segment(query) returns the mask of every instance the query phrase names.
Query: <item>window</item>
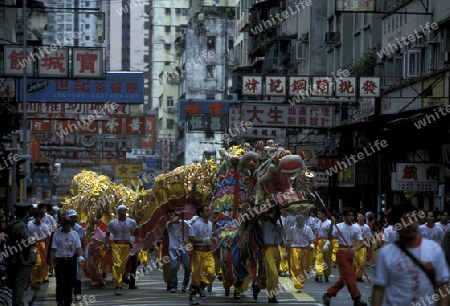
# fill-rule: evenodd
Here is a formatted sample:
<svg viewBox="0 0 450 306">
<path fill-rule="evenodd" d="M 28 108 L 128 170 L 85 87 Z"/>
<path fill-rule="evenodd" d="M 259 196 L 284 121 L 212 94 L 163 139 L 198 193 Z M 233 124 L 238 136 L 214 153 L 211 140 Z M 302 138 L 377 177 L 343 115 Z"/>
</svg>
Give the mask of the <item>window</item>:
<svg viewBox="0 0 450 306">
<path fill-rule="evenodd" d="M 165 60 L 164 65 L 168 66 L 166 65 L 171 65 L 171 62 L 170 61 L 166 61 Z"/>
<path fill-rule="evenodd" d="M 90 36 L 85 36 L 85 40 L 88 41 L 90 40 Z"/>
<path fill-rule="evenodd" d="M 90 29 L 90 24 L 85 24 L 85 29 L 87 29 L 85 30 Z"/>
<path fill-rule="evenodd" d="M 212 50 L 216 51 L 215 50 L 215 47 L 216 37 L 214 36 L 208 36 L 207 39 L 207 49 Z"/>
<path fill-rule="evenodd" d="M 163 95 L 162 97 L 162 94 L 159 98 L 159 108 L 162 108 Z"/>
<path fill-rule="evenodd" d="M 85 1 L 85 7 L 90 7 L 90 1 Z"/>
<path fill-rule="evenodd" d="M 181 15 L 185 17 L 189 16 L 188 15 L 188 9 L 186 8 L 182 8 L 181 11 Z"/>
<path fill-rule="evenodd" d="M 171 130 L 174 129 L 175 125 L 174 119 L 167 119 L 167 129 Z"/>
<path fill-rule="evenodd" d="M 182 30 L 181 29 L 180 26 L 175 26 L 175 32 L 178 33 Z"/>
<path fill-rule="evenodd" d="M 85 18 L 90 18 L 90 13 L 85 13 Z"/>
<path fill-rule="evenodd" d="M 176 14 L 180 14 L 181 13 L 181 9 L 179 8 L 175 8 L 175 12 Z"/>
<path fill-rule="evenodd" d="M 215 74 L 215 65 L 208 65 L 206 66 L 207 72 L 207 73 L 206 77 L 209 78 L 214 78 Z"/>
<path fill-rule="evenodd" d="M 228 49 L 231 50 L 234 48 L 234 40 L 233 36 L 229 36 L 228 45 Z"/>
<path fill-rule="evenodd" d="M 165 32 L 169 32 L 170 34 L 171 30 L 171 26 L 165 26 Z"/>
<path fill-rule="evenodd" d="M 166 14 L 170 14 L 171 13 L 171 9 L 169 8 L 165 8 L 165 12 Z"/>
<path fill-rule="evenodd" d="M 172 96 L 167 96 L 166 100 L 167 106 L 168 107 L 173 107 L 174 105 L 174 97 Z"/>
<path fill-rule="evenodd" d="M 406 77 L 419 77 L 421 72 L 420 70 L 421 58 L 421 50 L 409 50 L 403 54 L 403 76 Z"/>
</svg>

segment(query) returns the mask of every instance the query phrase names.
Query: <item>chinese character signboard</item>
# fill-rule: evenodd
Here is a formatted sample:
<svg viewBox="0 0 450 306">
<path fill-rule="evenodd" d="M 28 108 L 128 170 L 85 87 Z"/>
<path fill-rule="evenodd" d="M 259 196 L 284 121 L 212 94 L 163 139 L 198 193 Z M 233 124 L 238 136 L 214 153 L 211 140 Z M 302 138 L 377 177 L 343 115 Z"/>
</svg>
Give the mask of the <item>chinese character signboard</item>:
<svg viewBox="0 0 450 306">
<path fill-rule="evenodd" d="M 262 77 L 258 76 L 243 76 L 242 79 L 242 95 L 251 96 L 261 96 L 262 94 Z"/>
<path fill-rule="evenodd" d="M 290 77 L 289 80 L 289 89 L 288 94 L 291 96 L 302 95 L 306 95 L 307 91 L 310 86 L 309 77 Z"/>
<path fill-rule="evenodd" d="M 188 116 L 188 131 L 204 131 L 205 129 L 205 115 L 203 114 L 193 114 Z"/>
<path fill-rule="evenodd" d="M 445 169 L 443 164 L 419 163 L 396 163 L 396 181 L 421 182 L 431 182 L 442 183 L 446 180 L 444 180 Z"/>
<path fill-rule="evenodd" d="M 356 91 L 357 87 L 356 82 L 356 78 L 354 77 L 343 77 L 336 80 L 336 93 L 335 91 L 336 96 L 341 97 L 355 97 L 356 95 Z"/>
<path fill-rule="evenodd" d="M 38 47 L 38 53 L 43 55 L 39 58 L 38 69 L 38 75 L 42 77 L 68 77 L 69 52 L 68 48 L 58 48 L 53 51 L 47 49 L 47 47 Z"/>
<path fill-rule="evenodd" d="M 230 105 L 233 103 L 236 103 L 236 101 L 228 100 L 199 100 L 183 99 L 179 99 L 179 111 L 178 122 L 186 122 L 189 115 L 196 114 L 208 114 L 217 116 L 220 115 L 228 115 Z"/>
<path fill-rule="evenodd" d="M 106 80 L 94 79 L 37 79 L 29 78 L 27 86 L 28 96 L 28 101 L 33 102 L 91 102 L 101 102 L 105 103 L 109 102 L 124 103 L 143 103 L 143 72 L 106 72 Z M 23 81 L 19 80 L 19 88 L 18 97 L 19 101 L 23 101 Z"/>
<path fill-rule="evenodd" d="M 126 116 L 126 134 L 132 135 L 133 134 L 140 135 L 144 135 L 145 127 L 145 116 Z"/>
<path fill-rule="evenodd" d="M 73 48 L 73 72 L 72 74 L 74 78 L 101 78 L 103 75 L 103 69 L 102 65 L 103 61 L 103 48 Z"/>
<path fill-rule="evenodd" d="M 282 105 L 276 104 L 265 105 L 248 103 L 242 106 L 242 111 L 243 115 L 242 120 L 246 122 L 251 122 L 253 126 L 276 127 L 306 127 L 327 128 L 333 126 L 333 121 L 334 107 L 319 105 L 297 106 Z"/>
<path fill-rule="evenodd" d="M 314 96 L 327 97 L 332 96 L 333 90 L 333 82 L 327 77 L 313 77 L 312 80 L 313 94 Z"/>
<path fill-rule="evenodd" d="M 266 76 L 265 79 L 266 88 L 265 93 L 266 91 L 266 96 L 285 96 L 287 91 L 286 90 L 286 77 L 270 76 Z"/>
<path fill-rule="evenodd" d="M 26 67 L 26 72 L 28 76 L 33 76 L 33 67 L 34 63 L 30 58 L 33 53 L 33 48 L 27 48 L 27 55 L 25 60 L 23 53 L 23 48 L 19 46 L 12 46 L 4 45 L 4 74 L 11 76 L 23 76 L 23 67 Z"/>
<path fill-rule="evenodd" d="M 360 93 L 360 97 L 379 97 L 380 95 L 380 78 L 378 77 L 360 77 L 359 81 Z"/>
<path fill-rule="evenodd" d="M 374 12 L 375 10 L 375 0 L 354 1 L 350 0 L 335 0 L 335 9 L 336 11 L 349 12 Z"/>
<path fill-rule="evenodd" d="M 150 115 L 146 116 L 145 128 L 145 132 L 142 137 L 140 146 L 141 148 L 145 148 L 154 149 L 155 145 L 156 129 L 155 120 L 155 116 L 153 115 Z"/>
<path fill-rule="evenodd" d="M 241 135 L 246 138 L 265 139 L 263 138 L 278 139 L 284 139 L 286 136 L 286 129 L 284 128 L 270 127 L 272 128 L 260 127 L 251 127 L 251 128 L 244 130 L 242 128 L 239 130 Z"/>
</svg>

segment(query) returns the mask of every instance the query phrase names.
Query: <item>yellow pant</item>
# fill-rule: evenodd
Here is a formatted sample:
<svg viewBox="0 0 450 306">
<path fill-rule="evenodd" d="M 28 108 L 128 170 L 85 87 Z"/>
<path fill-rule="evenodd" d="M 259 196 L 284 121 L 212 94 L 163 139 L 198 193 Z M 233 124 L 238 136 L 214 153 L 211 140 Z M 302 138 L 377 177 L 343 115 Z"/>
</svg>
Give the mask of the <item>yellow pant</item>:
<svg viewBox="0 0 450 306">
<path fill-rule="evenodd" d="M 269 293 L 272 297 L 277 295 L 278 283 L 278 268 L 280 261 L 280 253 L 278 247 L 272 246 L 274 247 L 267 247 L 263 256 L 264 273 L 264 277 L 258 278 L 257 286 L 261 289 L 266 288 Z"/>
<path fill-rule="evenodd" d="M 287 250 L 279 245 L 278 247 L 279 249 L 280 255 L 280 259 L 279 272 L 287 272 L 289 269 L 289 265 L 288 258 L 284 258 L 283 255 Z"/>
<path fill-rule="evenodd" d="M 141 264 L 146 266 L 148 262 L 148 250 L 141 250 L 141 248 L 138 252 L 138 259 Z"/>
<path fill-rule="evenodd" d="M 315 254 L 315 247 L 313 250 L 309 250 L 308 253 L 308 266 L 307 271 L 308 273 L 312 270 L 313 262 L 314 264 Z"/>
<path fill-rule="evenodd" d="M 304 283 L 307 278 L 307 274 L 309 267 L 309 257 L 310 253 L 309 248 L 291 248 L 289 252 L 290 273 L 294 281 L 294 289 L 304 289 Z"/>
<path fill-rule="evenodd" d="M 353 265 L 353 266 L 355 270 L 356 278 L 362 278 L 363 274 L 363 269 L 365 266 L 367 255 L 367 250 L 365 246 L 358 251 L 354 254 Z M 357 241 L 354 246 L 358 246 L 361 242 Z"/>
<path fill-rule="evenodd" d="M 45 259 L 44 261 L 42 257 L 41 258 L 41 253 L 39 249 L 45 250 L 45 242 L 41 241 L 37 242 L 35 247 L 36 251 L 36 263 L 33 267 L 31 271 L 30 278 L 30 285 L 34 288 L 39 287 L 39 284 L 43 283 L 48 277 L 48 266 Z"/>
<path fill-rule="evenodd" d="M 206 286 L 213 282 L 215 277 L 215 262 L 213 257 L 212 252 L 208 251 L 209 252 L 204 252 L 193 250 L 191 260 L 192 276 L 191 285 L 196 288 L 200 288 L 203 281 L 203 286 Z"/>
<path fill-rule="evenodd" d="M 243 292 L 247 291 L 249 284 L 251 276 L 250 272 L 244 280 L 242 284 L 239 288 L 235 288 L 234 292 L 238 294 L 242 293 Z"/>
<path fill-rule="evenodd" d="M 325 275 L 323 276 L 329 277 L 331 273 L 331 263 L 332 251 L 329 247 L 328 252 L 324 253 L 323 251 L 323 247 L 325 244 L 327 240 L 325 239 L 320 239 L 316 245 L 315 260 L 316 276 L 320 276 Z"/>
<path fill-rule="evenodd" d="M 339 246 L 338 239 L 335 238 L 331 240 L 332 254 L 331 260 L 332 260 L 333 265 L 336 265 L 336 254 L 339 248 Z"/>
<path fill-rule="evenodd" d="M 112 262 L 113 262 L 112 272 L 114 280 L 114 284 L 116 288 L 122 287 L 122 277 L 125 275 L 127 262 L 130 254 L 130 244 L 112 244 L 111 247 Z"/>
</svg>

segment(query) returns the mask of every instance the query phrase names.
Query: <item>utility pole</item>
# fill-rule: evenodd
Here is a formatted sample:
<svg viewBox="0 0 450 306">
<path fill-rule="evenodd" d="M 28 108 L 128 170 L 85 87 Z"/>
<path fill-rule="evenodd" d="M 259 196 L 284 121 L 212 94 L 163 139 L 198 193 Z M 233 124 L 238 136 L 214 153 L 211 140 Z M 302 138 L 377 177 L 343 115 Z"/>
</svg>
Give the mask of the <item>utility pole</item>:
<svg viewBox="0 0 450 306">
<path fill-rule="evenodd" d="M 28 135 L 27 105 L 27 64 L 23 68 L 23 89 L 23 118 L 22 122 L 23 136 L 22 140 L 23 144 L 22 150 L 24 155 L 28 155 Z M 27 58 L 27 39 L 28 33 L 27 29 L 28 25 L 27 6 L 27 0 L 23 0 L 23 50 L 23 54 L 25 61 Z M 24 177 L 22 187 L 23 185 L 23 197 L 22 201 L 27 201 L 27 186 L 26 177 Z M 24 164 L 25 170 L 30 174 L 30 161 L 26 160 Z"/>
</svg>

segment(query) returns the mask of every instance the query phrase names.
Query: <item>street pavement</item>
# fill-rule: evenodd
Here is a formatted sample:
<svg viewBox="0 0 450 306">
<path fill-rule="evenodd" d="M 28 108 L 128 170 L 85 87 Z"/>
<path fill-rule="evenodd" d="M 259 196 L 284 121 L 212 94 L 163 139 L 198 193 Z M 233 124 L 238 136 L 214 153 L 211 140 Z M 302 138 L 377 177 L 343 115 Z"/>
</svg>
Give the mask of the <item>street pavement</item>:
<svg viewBox="0 0 450 306">
<path fill-rule="evenodd" d="M 137 290 L 131 290 L 123 289 L 123 295 L 119 296 L 114 296 L 114 288 L 112 284 L 112 275 L 108 274 L 106 287 L 96 287 L 91 285 L 91 281 L 83 276 L 82 283 L 82 296 L 85 297 L 84 301 L 75 303 L 71 306 L 104 305 L 125 305 L 144 306 L 157 305 L 164 306 L 189 305 L 188 294 L 180 291 L 172 293 L 166 290 L 166 285 L 163 281 L 162 270 L 154 270 L 136 280 Z M 326 289 L 334 283 L 338 278 L 338 272 L 337 268 L 333 268 L 329 283 L 324 282 L 320 283 L 314 281 L 314 277 L 309 277 L 306 282 L 305 288 L 302 293 L 297 293 L 293 286 L 293 281 L 288 277 L 280 277 L 279 304 L 288 305 L 307 305 L 311 306 L 322 305 L 322 296 Z M 234 305 L 238 306 L 251 305 L 269 305 L 266 290 L 262 290 L 258 297 L 258 301 L 253 300 L 251 288 L 245 292 L 245 297 L 240 300 L 235 300 L 232 293 L 226 298 L 220 281 L 216 280 L 213 284 L 212 292 L 206 294 L 208 300 L 202 301 L 198 298 L 200 305 L 206 306 L 219 305 Z M 55 278 L 51 277 L 50 282 L 41 286 L 41 291 L 36 294 L 34 302 L 30 305 L 37 306 L 52 306 L 56 305 L 55 298 Z M 351 298 L 345 286 L 339 293 L 337 297 L 331 299 L 331 305 L 336 306 L 340 305 L 344 306 L 352 306 Z M 365 277 L 363 283 L 359 282 L 358 286 L 362 294 L 363 298 L 366 302 L 371 293 L 371 286 Z M 367 262 L 365 270 L 370 279 L 373 277 L 374 271 Z M 179 272 L 179 280 L 182 280 L 182 267 Z"/>
</svg>

